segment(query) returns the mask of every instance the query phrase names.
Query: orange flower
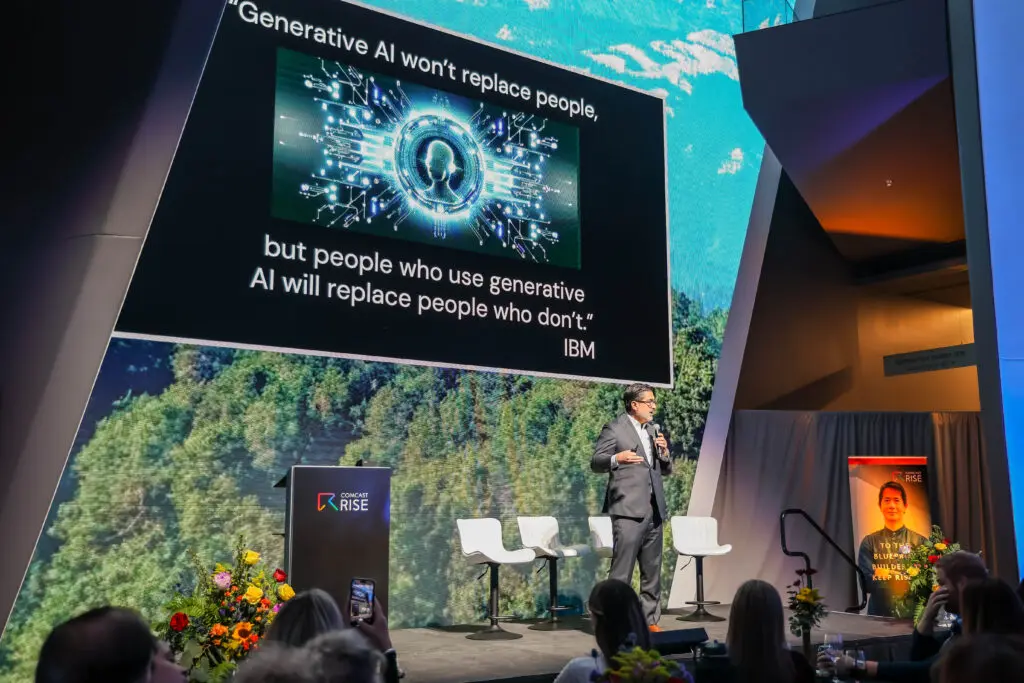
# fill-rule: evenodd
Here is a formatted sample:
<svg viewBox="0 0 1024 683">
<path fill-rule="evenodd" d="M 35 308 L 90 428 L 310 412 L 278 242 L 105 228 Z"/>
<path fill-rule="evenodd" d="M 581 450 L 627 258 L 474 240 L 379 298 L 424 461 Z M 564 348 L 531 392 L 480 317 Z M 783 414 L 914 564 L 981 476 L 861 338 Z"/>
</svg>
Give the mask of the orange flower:
<svg viewBox="0 0 1024 683">
<path fill-rule="evenodd" d="M 262 617 L 260 616 L 256 616 L 255 619 L 256 622 L 260 622 L 262 621 Z"/>
<path fill-rule="evenodd" d="M 210 629 L 210 635 L 216 637 L 220 637 L 229 634 L 229 629 L 225 626 L 218 623 L 213 625 Z"/>
<path fill-rule="evenodd" d="M 235 647 L 241 645 L 247 650 L 250 638 L 253 634 L 253 628 L 251 623 L 247 622 L 241 622 L 236 624 L 231 635 Z"/>
</svg>

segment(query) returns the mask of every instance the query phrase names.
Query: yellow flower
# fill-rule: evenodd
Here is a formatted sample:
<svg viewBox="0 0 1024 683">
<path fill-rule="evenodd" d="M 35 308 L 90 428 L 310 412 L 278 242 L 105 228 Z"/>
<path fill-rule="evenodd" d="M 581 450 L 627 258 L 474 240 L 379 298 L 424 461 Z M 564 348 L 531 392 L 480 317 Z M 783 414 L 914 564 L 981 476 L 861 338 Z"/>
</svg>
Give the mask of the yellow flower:
<svg viewBox="0 0 1024 683">
<path fill-rule="evenodd" d="M 796 595 L 796 601 L 809 604 L 813 604 L 819 601 L 820 597 L 817 589 L 813 589 L 804 587 Z"/>
<path fill-rule="evenodd" d="M 912 566 L 907 569 L 907 574 L 911 577 L 915 577 L 919 575 L 920 571 L 917 567 Z"/>
<path fill-rule="evenodd" d="M 285 583 L 279 586 L 277 592 L 279 598 L 284 601 L 287 601 L 291 599 L 295 596 L 295 591 L 289 584 Z"/>
<path fill-rule="evenodd" d="M 935 544 L 935 549 L 939 551 L 943 551 L 947 549 L 948 546 L 944 543 L 940 542 Z"/>
<path fill-rule="evenodd" d="M 243 560 L 245 564 L 250 566 L 254 565 L 259 561 L 261 557 L 259 553 L 251 550 L 246 550 L 243 556 Z"/>
<path fill-rule="evenodd" d="M 232 641 L 229 646 L 232 647 L 237 647 L 250 638 L 252 634 L 253 628 L 252 624 L 248 622 L 239 622 L 234 628 L 231 635 Z"/>
<path fill-rule="evenodd" d="M 256 604 L 263 596 L 263 591 L 258 587 L 254 585 L 250 585 L 244 595 L 244 599 L 250 604 Z"/>
</svg>

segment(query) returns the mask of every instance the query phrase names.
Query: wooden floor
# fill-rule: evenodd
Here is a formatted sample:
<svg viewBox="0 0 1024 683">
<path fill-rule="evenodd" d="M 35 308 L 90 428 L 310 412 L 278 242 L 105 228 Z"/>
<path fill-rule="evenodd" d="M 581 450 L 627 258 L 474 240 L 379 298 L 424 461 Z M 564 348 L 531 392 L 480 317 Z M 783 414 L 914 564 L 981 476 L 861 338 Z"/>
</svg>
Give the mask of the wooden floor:
<svg viewBox="0 0 1024 683">
<path fill-rule="evenodd" d="M 523 638 L 509 641 L 473 641 L 466 638 L 477 626 L 452 627 L 443 629 L 402 629 L 392 632 L 393 643 L 399 655 L 400 667 L 406 671 L 405 683 L 471 683 L 498 682 L 541 683 L 552 680 L 566 662 L 575 657 L 588 655 L 595 645 L 592 636 L 580 630 L 545 632 L 529 630 L 529 623 L 503 623 L 505 630 L 523 634 Z M 820 631 L 813 632 L 812 641 L 820 643 L 825 633 L 841 633 L 848 648 L 856 642 L 856 649 L 866 649 L 869 659 L 887 660 L 905 656 L 911 630 L 910 623 L 844 613 L 828 613 Z M 699 626 L 706 629 L 710 641 L 725 641 L 728 625 L 726 621 L 703 624 L 684 623 L 669 615 L 664 615 L 660 624 L 666 630 Z M 728 606 L 718 606 L 710 611 L 727 617 Z M 791 637 L 793 645 L 799 645 L 798 639 Z"/>
</svg>

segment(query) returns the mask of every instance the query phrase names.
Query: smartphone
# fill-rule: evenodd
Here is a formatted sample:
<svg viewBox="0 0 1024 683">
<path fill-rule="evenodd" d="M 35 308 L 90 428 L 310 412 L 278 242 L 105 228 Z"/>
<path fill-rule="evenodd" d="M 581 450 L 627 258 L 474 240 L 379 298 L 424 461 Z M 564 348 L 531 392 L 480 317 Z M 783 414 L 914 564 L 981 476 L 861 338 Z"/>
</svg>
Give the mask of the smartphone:
<svg viewBox="0 0 1024 683">
<path fill-rule="evenodd" d="M 367 623 L 372 623 L 373 619 L 374 606 L 375 584 L 372 579 L 353 578 L 350 587 L 350 618 L 352 622 L 361 620 Z"/>
</svg>

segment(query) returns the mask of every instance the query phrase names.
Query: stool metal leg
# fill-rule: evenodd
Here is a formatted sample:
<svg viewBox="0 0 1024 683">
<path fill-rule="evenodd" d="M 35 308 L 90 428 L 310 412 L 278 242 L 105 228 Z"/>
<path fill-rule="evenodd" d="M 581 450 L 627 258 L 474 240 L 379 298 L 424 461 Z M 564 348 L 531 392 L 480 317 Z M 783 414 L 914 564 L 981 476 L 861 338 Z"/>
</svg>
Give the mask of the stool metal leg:
<svg viewBox="0 0 1024 683">
<path fill-rule="evenodd" d="M 725 621 L 725 618 L 718 616 L 712 614 L 705 609 L 705 605 L 717 605 L 721 603 L 717 601 L 706 601 L 704 598 L 703 575 L 703 557 L 696 556 L 696 586 L 697 590 L 696 595 L 696 601 L 687 601 L 686 604 L 692 605 L 696 605 L 696 609 L 689 614 L 678 617 L 678 621 L 697 622 L 716 622 Z"/>
<path fill-rule="evenodd" d="M 558 557 L 547 557 L 549 577 L 549 619 L 528 627 L 532 630 L 542 631 L 571 630 L 576 629 L 575 625 L 569 624 L 559 618 L 559 613 L 570 608 L 558 605 Z"/>
<path fill-rule="evenodd" d="M 467 635 L 468 640 L 509 640 L 522 638 L 521 634 L 512 633 L 501 628 L 498 623 L 499 619 L 499 571 L 500 565 L 493 563 L 489 563 L 490 571 L 489 619 L 490 623 L 488 627 L 480 631 Z"/>
</svg>

